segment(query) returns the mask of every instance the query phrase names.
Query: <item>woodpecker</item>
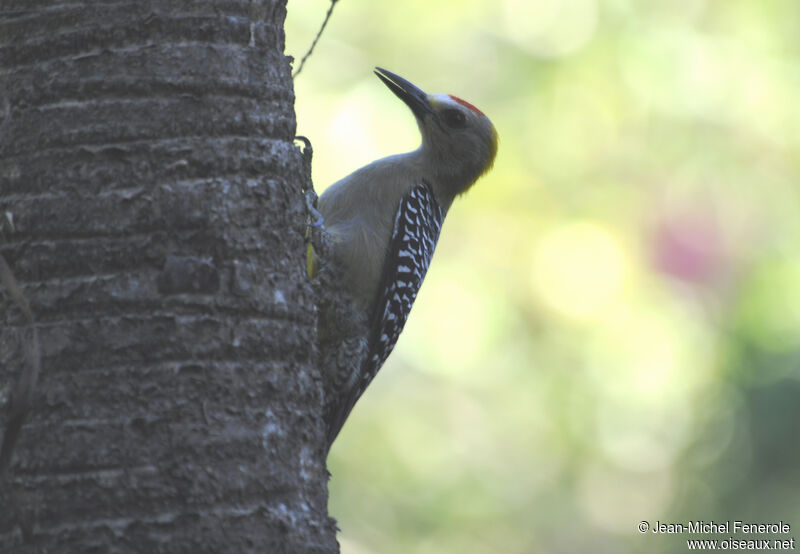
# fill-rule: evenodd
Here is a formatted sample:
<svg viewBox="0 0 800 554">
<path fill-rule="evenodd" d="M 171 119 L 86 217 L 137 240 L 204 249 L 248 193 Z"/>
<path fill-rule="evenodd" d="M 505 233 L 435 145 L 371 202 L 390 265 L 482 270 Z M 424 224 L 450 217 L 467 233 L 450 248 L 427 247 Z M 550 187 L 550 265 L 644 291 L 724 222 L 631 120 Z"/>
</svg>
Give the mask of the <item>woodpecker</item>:
<svg viewBox="0 0 800 554">
<path fill-rule="evenodd" d="M 464 193 L 492 167 L 498 147 L 498 135 L 489 118 L 472 104 L 453 95 L 427 94 L 404 78 L 382 68 L 375 68 L 375 75 L 407 105 L 415 117 L 422 137 L 421 145 L 414 151 L 377 160 L 333 184 L 320 196 L 318 204 L 330 245 L 330 255 L 337 270 L 340 291 L 352 308 L 355 332 L 341 332 L 342 317 L 328 327 L 338 327 L 339 337 L 330 337 L 338 331 L 328 329 L 328 345 L 335 344 L 355 362 L 343 363 L 341 351 L 328 357 L 331 372 L 335 390 L 326 407 L 327 440 L 330 447 L 352 409 L 393 349 L 406 321 L 430 263 L 444 219 L 455 197 Z"/>
</svg>

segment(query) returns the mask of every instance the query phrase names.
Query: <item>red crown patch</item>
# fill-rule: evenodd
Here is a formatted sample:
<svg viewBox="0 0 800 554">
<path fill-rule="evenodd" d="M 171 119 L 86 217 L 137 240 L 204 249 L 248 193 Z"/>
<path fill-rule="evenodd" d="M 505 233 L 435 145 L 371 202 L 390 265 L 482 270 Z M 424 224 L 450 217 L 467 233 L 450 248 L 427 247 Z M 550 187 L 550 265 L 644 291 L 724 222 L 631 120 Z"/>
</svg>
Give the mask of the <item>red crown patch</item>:
<svg viewBox="0 0 800 554">
<path fill-rule="evenodd" d="M 474 105 L 460 98 L 453 95 L 449 95 L 451 99 L 466 107 L 476 113 L 480 115 L 485 116 L 485 114 Z"/>
</svg>

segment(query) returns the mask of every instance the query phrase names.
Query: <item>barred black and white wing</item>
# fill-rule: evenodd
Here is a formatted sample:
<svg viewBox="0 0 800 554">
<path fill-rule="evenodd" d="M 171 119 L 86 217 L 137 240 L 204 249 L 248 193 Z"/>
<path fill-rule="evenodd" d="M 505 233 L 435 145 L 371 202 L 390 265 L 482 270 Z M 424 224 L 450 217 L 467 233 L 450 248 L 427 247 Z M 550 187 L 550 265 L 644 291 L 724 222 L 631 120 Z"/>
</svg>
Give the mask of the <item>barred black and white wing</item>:
<svg viewBox="0 0 800 554">
<path fill-rule="evenodd" d="M 382 276 L 370 322 L 370 332 L 367 356 L 356 379 L 344 396 L 333 417 L 329 422 L 328 445 L 332 443 L 356 402 L 366 389 L 392 351 L 402 331 L 431 261 L 443 221 L 444 215 L 429 185 L 423 182 L 411 189 L 402 199 L 396 213 L 392 236 L 382 271 Z"/>
</svg>

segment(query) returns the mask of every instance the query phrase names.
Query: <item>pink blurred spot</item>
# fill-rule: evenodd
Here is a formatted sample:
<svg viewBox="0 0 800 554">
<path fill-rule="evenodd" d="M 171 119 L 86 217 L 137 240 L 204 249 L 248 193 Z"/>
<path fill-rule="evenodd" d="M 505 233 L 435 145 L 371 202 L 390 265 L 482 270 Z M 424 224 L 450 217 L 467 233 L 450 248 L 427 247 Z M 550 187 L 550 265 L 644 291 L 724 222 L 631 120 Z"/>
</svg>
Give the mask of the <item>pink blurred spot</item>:
<svg viewBox="0 0 800 554">
<path fill-rule="evenodd" d="M 653 242 L 655 265 L 662 272 L 676 278 L 693 283 L 706 283 L 715 279 L 722 272 L 724 263 L 723 240 L 720 229 L 713 216 L 697 212 L 667 214 L 656 226 Z"/>
</svg>

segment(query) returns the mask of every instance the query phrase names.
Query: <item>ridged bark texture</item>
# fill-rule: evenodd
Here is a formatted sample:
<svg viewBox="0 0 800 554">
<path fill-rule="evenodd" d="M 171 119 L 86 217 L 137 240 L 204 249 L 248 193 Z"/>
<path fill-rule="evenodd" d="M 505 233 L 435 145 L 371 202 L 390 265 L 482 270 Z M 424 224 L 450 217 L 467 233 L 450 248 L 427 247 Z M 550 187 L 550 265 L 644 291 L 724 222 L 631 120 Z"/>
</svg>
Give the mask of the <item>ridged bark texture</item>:
<svg viewBox="0 0 800 554">
<path fill-rule="evenodd" d="M 289 61 L 283 56 L 285 0 L 70 2 L 4 0 L 0 6 L 0 219 L 5 220 L 0 246 L 32 306 L 42 344 L 42 374 L 9 471 L 0 486 L 0 552 L 336 552 L 334 528 L 326 512 L 327 496 L 321 382 L 313 365 L 314 311 L 312 294 L 304 270 L 303 160 L 293 141 L 295 123 Z M 6 391 L 24 368 L 30 332 L 21 313 L 4 292 L 0 294 L 0 384 Z"/>
</svg>

